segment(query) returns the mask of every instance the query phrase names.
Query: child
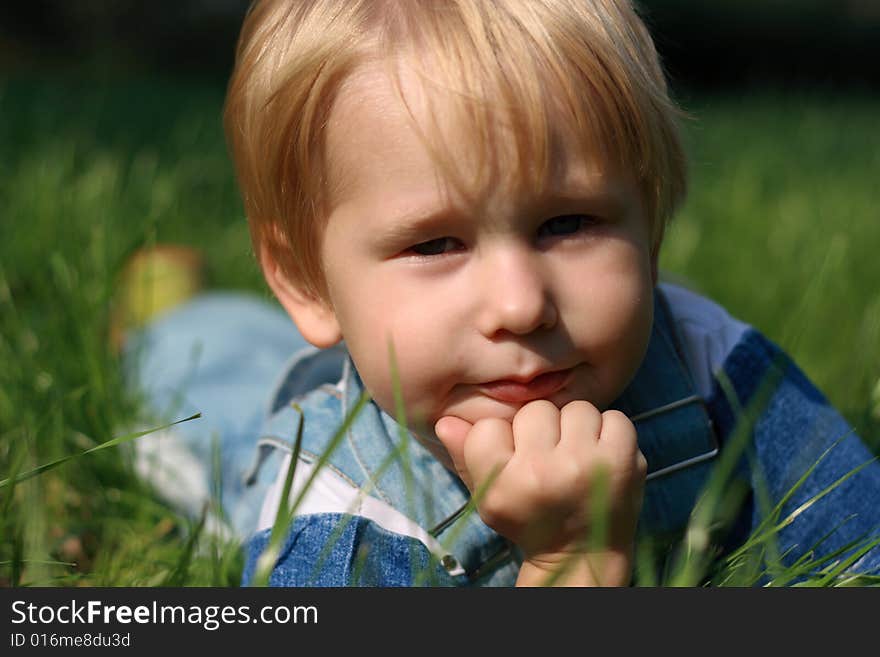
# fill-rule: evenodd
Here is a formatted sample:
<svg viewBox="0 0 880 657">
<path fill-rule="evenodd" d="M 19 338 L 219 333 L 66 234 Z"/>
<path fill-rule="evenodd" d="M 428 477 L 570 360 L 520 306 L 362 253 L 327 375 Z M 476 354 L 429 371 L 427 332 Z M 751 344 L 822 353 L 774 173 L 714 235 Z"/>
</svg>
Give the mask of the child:
<svg viewBox="0 0 880 657">
<path fill-rule="evenodd" d="M 234 529 L 249 538 L 244 583 L 253 582 L 268 561 L 273 585 L 625 585 L 631 582 L 635 539 L 679 537 L 719 455 L 737 449 L 734 428 L 743 408 L 758 404 L 749 460 L 741 459 L 738 474 L 750 491 L 731 531 L 717 538 L 727 549 L 740 543 L 763 518 L 764 498 L 778 502 L 816 461 L 819 465 L 784 505 L 782 517 L 872 457 L 845 422 L 775 345 L 710 301 L 673 284 L 658 283 L 658 256 L 666 224 L 685 193 L 685 167 L 671 102 L 650 36 L 626 0 L 386 0 L 256 1 L 245 21 L 227 99 L 227 129 L 256 251 L 268 284 L 298 330 L 233 297 L 204 299 L 176 310 L 147 332 L 148 380 L 184 381 L 185 350 L 202 341 L 202 374 L 221 368 L 251 384 L 246 393 L 219 395 L 203 376 L 186 387 L 206 416 L 238 418 L 219 426 L 224 463 L 224 501 Z M 789 563 L 809 552 L 826 555 L 873 530 L 879 522 L 880 465 L 870 464 L 807 509 L 778 536 Z M 254 403 L 277 354 L 300 347 L 270 395 L 268 415 L 257 434 Z M 279 549 L 267 549 L 279 507 L 294 506 L 294 518 Z M 256 443 L 256 462 L 243 479 L 229 476 Z M 880 550 L 874 549 L 852 567 L 870 573 L 880 567 Z"/>
</svg>

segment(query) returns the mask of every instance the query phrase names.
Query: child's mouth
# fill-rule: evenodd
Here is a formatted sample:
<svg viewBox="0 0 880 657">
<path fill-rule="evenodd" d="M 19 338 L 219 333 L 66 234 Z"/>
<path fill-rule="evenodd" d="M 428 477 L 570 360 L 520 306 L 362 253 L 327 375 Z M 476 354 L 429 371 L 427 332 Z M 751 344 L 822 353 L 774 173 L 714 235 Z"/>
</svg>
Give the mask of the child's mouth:
<svg viewBox="0 0 880 657">
<path fill-rule="evenodd" d="M 494 381 L 480 385 L 480 390 L 487 396 L 503 402 L 514 403 L 525 403 L 536 400 L 548 398 L 566 386 L 570 381 L 573 371 L 570 367 L 569 369 L 549 372 L 536 376 L 528 381 L 524 382 L 506 379 Z"/>
</svg>

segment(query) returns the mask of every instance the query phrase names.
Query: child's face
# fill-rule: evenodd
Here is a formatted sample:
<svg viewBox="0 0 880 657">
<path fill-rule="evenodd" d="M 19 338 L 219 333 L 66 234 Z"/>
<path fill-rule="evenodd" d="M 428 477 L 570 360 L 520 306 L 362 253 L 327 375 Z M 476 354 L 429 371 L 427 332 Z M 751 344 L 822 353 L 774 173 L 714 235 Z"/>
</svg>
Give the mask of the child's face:
<svg viewBox="0 0 880 657">
<path fill-rule="evenodd" d="M 393 342 L 408 417 L 429 427 L 446 414 L 472 422 L 485 417 L 511 418 L 528 401 L 544 397 L 559 406 L 583 398 L 604 409 L 629 383 L 644 355 L 651 328 L 655 263 L 650 230 L 633 180 L 601 168 L 601 163 L 579 157 L 572 146 L 561 145 L 560 176 L 550 179 L 547 190 L 525 189 L 510 175 L 468 203 L 453 191 L 412 128 L 389 80 L 377 69 L 351 78 L 332 111 L 328 129 L 329 168 L 334 196 L 321 250 L 330 300 L 327 321 L 335 322 L 371 395 L 388 413 L 395 410 L 388 344 Z M 460 154 L 463 173 L 474 160 L 468 136 L 448 125 L 443 134 L 451 153 Z M 417 88 L 403 80 L 416 119 L 421 117 Z"/>
</svg>

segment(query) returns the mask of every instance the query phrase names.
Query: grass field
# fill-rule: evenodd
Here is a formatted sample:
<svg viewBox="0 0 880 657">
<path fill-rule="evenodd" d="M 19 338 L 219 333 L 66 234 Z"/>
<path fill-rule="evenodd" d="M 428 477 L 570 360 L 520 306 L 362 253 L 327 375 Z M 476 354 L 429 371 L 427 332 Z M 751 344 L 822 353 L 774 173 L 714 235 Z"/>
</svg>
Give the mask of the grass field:
<svg viewBox="0 0 880 657">
<path fill-rule="evenodd" d="M 107 347 L 107 322 L 114 279 L 131 250 L 154 241 L 187 243 L 205 252 L 213 285 L 265 291 L 253 259 L 221 132 L 222 85 L 144 79 L 97 84 L 79 80 L 0 80 L 0 361 L 0 479 L 94 446 L 114 436 L 136 415 L 137 400 L 124 390 L 118 362 Z M 686 103 L 694 117 L 685 128 L 692 161 L 692 187 L 688 202 L 669 232 L 662 261 L 663 270 L 711 296 L 786 348 L 875 449 L 880 447 L 880 422 L 871 416 L 871 392 L 880 378 L 880 186 L 880 134 L 876 129 L 880 97 L 762 94 L 697 97 Z M 0 487 L 0 585 L 236 585 L 242 561 L 236 549 L 207 541 L 194 550 L 192 521 L 179 517 L 132 476 L 125 449 L 103 449 L 14 486 Z"/>
</svg>

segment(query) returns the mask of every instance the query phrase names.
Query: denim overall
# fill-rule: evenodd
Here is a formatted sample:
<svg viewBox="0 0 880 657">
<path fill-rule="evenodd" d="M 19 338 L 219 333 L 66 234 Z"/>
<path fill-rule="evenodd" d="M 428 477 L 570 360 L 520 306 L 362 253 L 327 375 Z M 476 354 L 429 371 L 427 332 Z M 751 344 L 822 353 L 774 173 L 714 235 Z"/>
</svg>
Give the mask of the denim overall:
<svg viewBox="0 0 880 657">
<path fill-rule="evenodd" d="M 178 416 L 198 409 L 204 420 L 178 426 L 178 439 L 194 456 L 193 462 L 210 463 L 210 442 L 204 434 L 215 434 L 219 442 L 222 505 L 226 524 L 248 544 L 243 583 L 250 583 L 271 531 L 264 526 L 256 531 L 259 510 L 269 491 L 284 480 L 300 420 L 304 423 L 296 472 L 325 468 L 335 477 L 413 523 L 420 538 L 391 531 L 370 519 L 341 509 L 294 516 L 269 582 L 281 586 L 417 585 L 506 586 L 514 584 L 522 557 L 517 548 L 484 524 L 468 505 L 471 496 L 460 480 L 373 402 L 366 403 L 331 452 L 334 436 L 363 393 L 363 386 L 343 346 L 321 351 L 305 346 L 288 320 L 264 304 L 245 297 L 215 294 L 201 298 L 156 323 L 139 339 L 142 365 L 137 374 L 154 408 L 168 408 L 175 389 Z M 770 500 L 779 500 L 810 466 L 821 461 L 783 508 L 782 518 L 873 457 L 843 419 L 779 348 L 755 330 L 749 330 L 726 358 L 709 397 L 697 395 L 664 294 L 658 286 L 655 295 L 655 320 L 647 354 L 632 383 L 613 405 L 633 420 L 649 469 L 638 533 L 667 542 L 680 536 L 719 455 L 735 442 L 736 429 L 751 401 L 761 401 L 749 424 L 747 450 L 736 459 L 735 477 L 746 484 L 745 503 L 725 541 L 729 548 L 742 541 L 764 516 L 753 492 L 758 489 Z M 880 518 L 880 465 L 871 463 L 810 506 L 779 534 L 780 548 L 789 562 L 808 552 L 829 553 L 867 534 L 877 534 Z M 264 395 L 282 354 L 293 354 L 263 412 L 258 399 Z M 880 570 L 880 550 L 874 549 L 856 564 L 862 573 Z M 198 341 L 201 362 L 194 372 L 187 355 Z M 210 480 L 212 473 L 192 469 L 183 476 Z M 224 391 L 222 381 L 235 381 L 233 388 Z"/>
</svg>

